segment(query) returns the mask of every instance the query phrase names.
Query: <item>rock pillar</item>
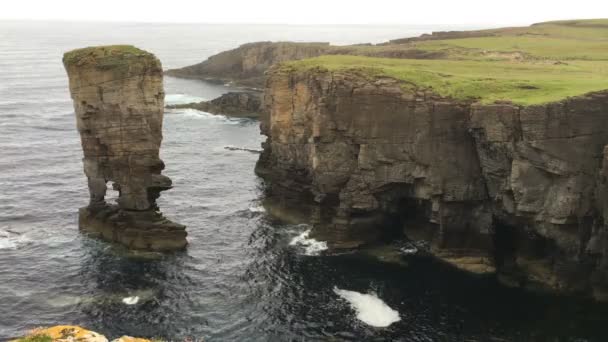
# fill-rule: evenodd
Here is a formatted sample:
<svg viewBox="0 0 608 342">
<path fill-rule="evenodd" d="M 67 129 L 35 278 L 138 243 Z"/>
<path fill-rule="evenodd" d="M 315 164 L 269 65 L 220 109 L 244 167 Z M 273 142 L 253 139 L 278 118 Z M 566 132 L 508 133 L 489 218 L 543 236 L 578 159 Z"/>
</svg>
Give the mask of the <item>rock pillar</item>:
<svg viewBox="0 0 608 342">
<path fill-rule="evenodd" d="M 164 95 L 161 63 L 154 55 L 131 46 L 102 46 L 80 49 L 68 52 L 64 56 L 63 61 L 69 77 L 69 85 L 84 154 L 84 170 L 88 180 L 90 204 L 80 210 L 79 224 L 81 229 L 135 249 L 162 250 L 173 250 L 182 248 L 187 244 L 185 226 L 171 222 L 162 216 L 156 203 L 161 191 L 171 189 L 172 181 L 161 173 L 165 165 L 159 157 L 162 134 Z M 106 203 L 105 199 L 108 181 L 120 193 L 116 204 Z"/>
</svg>

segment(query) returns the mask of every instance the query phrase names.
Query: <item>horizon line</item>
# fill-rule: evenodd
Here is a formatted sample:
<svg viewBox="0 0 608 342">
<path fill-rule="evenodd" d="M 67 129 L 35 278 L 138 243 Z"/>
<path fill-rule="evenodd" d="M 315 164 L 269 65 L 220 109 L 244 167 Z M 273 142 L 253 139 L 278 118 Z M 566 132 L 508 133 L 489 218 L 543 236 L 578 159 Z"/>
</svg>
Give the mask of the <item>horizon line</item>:
<svg viewBox="0 0 608 342">
<path fill-rule="evenodd" d="M 188 25 L 196 24 L 207 25 L 248 25 L 271 26 L 374 26 L 378 27 L 387 26 L 420 27 L 444 26 L 467 27 L 499 27 L 528 26 L 536 23 L 563 20 L 585 20 L 602 19 L 600 18 L 589 18 L 555 19 L 531 22 L 491 23 L 476 22 L 474 23 L 430 23 L 426 24 L 414 23 L 411 24 L 403 23 L 308 23 L 256 22 L 232 22 L 228 21 L 224 22 L 186 21 L 177 21 L 163 20 L 159 21 L 139 20 L 123 20 L 101 19 L 77 19 L 55 18 L 4 18 L 0 17 L 0 21 L 15 21 L 46 22 L 59 23 L 63 22 L 82 23 L 115 23 L 138 24 L 165 24 Z"/>
</svg>

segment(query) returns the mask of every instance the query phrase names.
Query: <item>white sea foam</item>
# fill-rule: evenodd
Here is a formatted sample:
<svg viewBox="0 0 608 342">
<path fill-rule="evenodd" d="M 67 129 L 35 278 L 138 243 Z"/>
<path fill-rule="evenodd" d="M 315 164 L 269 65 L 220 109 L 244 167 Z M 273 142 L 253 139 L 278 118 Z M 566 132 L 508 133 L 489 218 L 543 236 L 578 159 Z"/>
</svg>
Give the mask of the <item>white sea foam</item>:
<svg viewBox="0 0 608 342">
<path fill-rule="evenodd" d="M 139 301 L 139 296 L 133 296 L 131 297 L 126 297 L 122 299 L 122 302 L 127 305 L 133 305 L 138 303 Z"/>
<path fill-rule="evenodd" d="M 339 296 L 349 302 L 352 308 L 356 311 L 358 319 L 369 325 L 376 327 L 387 327 L 393 323 L 400 321 L 399 313 L 391 308 L 374 294 L 365 294 L 353 291 L 345 290 L 334 287 L 334 292 Z"/>
<path fill-rule="evenodd" d="M 27 244 L 31 240 L 24 234 L 18 234 L 12 233 L 8 231 L 2 230 L 0 228 L 0 250 L 5 249 L 17 249 L 21 246 Z"/>
<path fill-rule="evenodd" d="M 207 99 L 200 97 L 187 95 L 185 94 L 166 94 L 165 97 L 165 101 L 167 105 L 185 104 L 192 103 L 196 103 L 207 100 Z"/>
<path fill-rule="evenodd" d="M 261 205 L 257 205 L 259 206 L 253 206 L 249 207 L 249 211 L 253 213 L 262 213 L 266 212 L 265 208 Z"/>
<path fill-rule="evenodd" d="M 319 241 L 309 237 L 312 230 L 309 229 L 295 237 L 291 240 L 290 245 L 294 246 L 296 245 L 300 245 L 304 247 L 305 253 L 307 255 L 318 255 L 320 252 L 328 249 L 327 243 L 324 241 Z"/>
<path fill-rule="evenodd" d="M 175 114 L 179 114 L 183 115 L 187 117 L 201 119 L 212 120 L 217 122 L 221 122 L 227 124 L 237 125 L 242 123 L 246 119 L 238 118 L 234 118 L 228 117 L 224 115 L 218 114 L 213 114 L 201 111 L 195 109 L 187 108 L 185 109 L 170 109 L 171 113 Z"/>
</svg>

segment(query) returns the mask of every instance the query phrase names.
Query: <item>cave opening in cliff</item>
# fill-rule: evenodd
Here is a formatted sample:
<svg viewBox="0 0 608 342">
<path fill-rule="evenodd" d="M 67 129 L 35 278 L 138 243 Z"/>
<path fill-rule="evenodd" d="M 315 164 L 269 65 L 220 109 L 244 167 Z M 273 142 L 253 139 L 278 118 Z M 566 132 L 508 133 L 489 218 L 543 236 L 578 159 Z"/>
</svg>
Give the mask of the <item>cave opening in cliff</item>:
<svg viewBox="0 0 608 342">
<path fill-rule="evenodd" d="M 511 225 L 506 224 L 495 220 L 493 227 L 493 234 L 492 234 L 494 250 L 494 255 L 495 263 L 498 268 L 503 268 L 508 267 L 513 264 L 516 252 L 518 248 L 519 235 L 517 229 Z"/>
<path fill-rule="evenodd" d="M 537 265 L 536 268 L 546 262 L 551 263 L 557 249 L 553 241 L 544 237 L 533 231 L 527 228 L 526 224 L 522 223 L 506 223 L 499 220 L 494 221 L 492 238 L 493 238 L 494 259 L 497 269 L 504 275 L 509 274 L 511 277 L 520 278 L 519 281 L 524 281 L 521 267 L 527 265 Z"/>
<path fill-rule="evenodd" d="M 436 225 L 429 222 L 432 212 L 432 204 L 430 200 L 417 198 L 413 197 L 413 185 L 402 183 L 397 184 L 390 184 L 385 187 L 383 191 L 377 193 L 376 197 L 387 220 L 387 225 L 391 228 L 387 232 L 386 238 L 391 240 L 406 238 L 410 240 L 424 240 L 431 241 Z"/>
</svg>

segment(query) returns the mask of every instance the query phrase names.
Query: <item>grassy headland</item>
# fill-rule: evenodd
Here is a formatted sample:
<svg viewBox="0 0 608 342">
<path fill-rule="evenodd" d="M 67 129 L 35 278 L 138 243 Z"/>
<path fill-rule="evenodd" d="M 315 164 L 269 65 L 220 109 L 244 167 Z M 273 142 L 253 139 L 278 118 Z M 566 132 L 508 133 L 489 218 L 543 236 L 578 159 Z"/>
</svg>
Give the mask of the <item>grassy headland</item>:
<svg viewBox="0 0 608 342">
<path fill-rule="evenodd" d="M 608 19 L 592 19 L 541 23 L 526 27 L 510 28 L 428 35 L 419 38 L 399 40 L 387 45 L 351 47 L 348 54 L 334 54 L 298 61 L 285 62 L 282 67 L 297 70 L 318 68 L 336 71 L 357 70 L 371 76 L 388 76 L 404 81 L 404 85 L 431 89 L 441 95 L 461 99 L 477 100 L 484 103 L 505 100 L 524 105 L 539 104 L 560 100 L 567 97 L 608 89 Z M 396 52 L 416 51 L 434 59 L 383 58 L 364 57 L 387 54 Z"/>
</svg>

